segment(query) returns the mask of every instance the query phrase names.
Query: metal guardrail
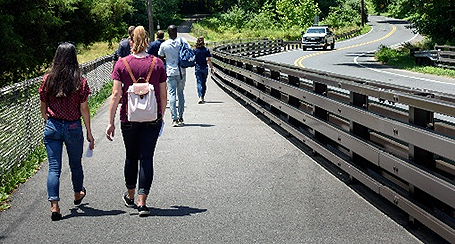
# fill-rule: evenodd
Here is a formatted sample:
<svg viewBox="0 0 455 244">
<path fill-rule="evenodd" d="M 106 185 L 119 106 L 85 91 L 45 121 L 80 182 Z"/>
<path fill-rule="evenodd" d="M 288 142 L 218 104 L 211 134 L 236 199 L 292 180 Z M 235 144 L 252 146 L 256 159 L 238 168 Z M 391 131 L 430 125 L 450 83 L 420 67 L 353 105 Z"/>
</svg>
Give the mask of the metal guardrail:
<svg viewBox="0 0 455 244">
<path fill-rule="evenodd" d="M 286 42 L 278 41 L 259 41 L 247 44 L 227 44 L 214 47 L 212 60 L 217 71 L 212 79 L 225 89 L 245 102 L 249 106 L 307 146 L 313 151 L 406 212 L 411 222 L 420 222 L 447 240 L 453 242 L 455 236 L 455 127 L 452 122 L 455 115 L 455 95 L 398 86 L 371 80 L 361 79 L 301 68 L 295 66 L 255 59 L 258 55 L 277 52 L 277 46 L 287 50 Z"/>
<path fill-rule="evenodd" d="M 433 50 L 425 50 L 421 51 L 415 50 L 411 50 L 411 54 L 415 59 L 416 64 L 423 65 L 432 65 L 446 68 L 455 69 L 455 47 L 453 46 L 436 45 Z"/>
<path fill-rule="evenodd" d="M 0 115 L 0 153 L 1 157 L 0 162 L 0 176 L 7 172 L 21 167 L 21 163 L 42 143 L 42 136 L 44 125 L 41 116 L 39 102 L 39 96 L 37 92 L 43 78 L 42 76 L 0 89 L 0 111 L 3 111 Z M 97 93 L 106 83 L 110 81 L 110 74 L 112 70 L 112 54 L 81 65 L 81 70 L 83 74 L 87 79 L 92 91 L 92 95 Z"/>
<path fill-rule="evenodd" d="M 349 32 L 336 35 L 335 34 L 335 39 L 338 40 L 342 39 L 351 38 L 354 36 L 356 36 L 360 34 L 362 30 L 363 29 L 355 29 L 357 30 L 353 30 Z"/>
</svg>

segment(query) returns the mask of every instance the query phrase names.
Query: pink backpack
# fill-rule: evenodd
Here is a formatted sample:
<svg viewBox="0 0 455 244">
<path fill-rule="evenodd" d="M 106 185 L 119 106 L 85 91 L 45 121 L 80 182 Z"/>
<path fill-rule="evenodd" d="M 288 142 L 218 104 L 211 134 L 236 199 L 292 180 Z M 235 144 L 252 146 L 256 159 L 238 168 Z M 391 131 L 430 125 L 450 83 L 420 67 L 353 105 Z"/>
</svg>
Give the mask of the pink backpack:
<svg viewBox="0 0 455 244">
<path fill-rule="evenodd" d="M 148 122 L 155 121 L 158 117 L 158 109 L 156 97 L 153 85 L 149 83 L 150 78 L 153 71 L 156 60 L 154 56 L 152 63 L 146 79 L 142 77 L 136 80 L 126 59 L 122 58 L 123 61 L 133 82 L 133 84 L 128 88 L 127 93 L 127 101 L 128 99 L 127 108 L 127 113 L 128 121 L 133 122 Z"/>
</svg>

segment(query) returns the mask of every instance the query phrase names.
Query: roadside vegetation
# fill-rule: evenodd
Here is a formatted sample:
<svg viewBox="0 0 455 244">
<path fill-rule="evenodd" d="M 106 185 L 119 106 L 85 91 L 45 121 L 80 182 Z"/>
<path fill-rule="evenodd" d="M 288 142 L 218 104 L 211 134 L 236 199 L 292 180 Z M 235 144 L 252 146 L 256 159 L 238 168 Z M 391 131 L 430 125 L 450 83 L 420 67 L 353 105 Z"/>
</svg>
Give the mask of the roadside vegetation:
<svg viewBox="0 0 455 244">
<path fill-rule="evenodd" d="M 340 34 L 355 30 L 361 29 L 360 5 L 357 1 L 351 0 L 341 3 L 337 3 L 332 6 L 327 6 L 325 12 L 320 9 L 318 4 L 311 0 L 299 0 L 297 4 L 292 0 L 279 0 L 277 1 L 268 1 L 258 8 L 248 8 L 236 5 L 232 6 L 226 12 L 216 13 L 193 25 L 192 31 L 194 36 L 204 36 L 206 40 L 213 42 L 228 41 L 242 39 L 253 39 L 262 38 L 292 40 L 300 40 L 302 31 L 315 24 L 314 15 L 322 16 L 319 25 L 329 25 L 333 30 L 335 34 Z"/>
<path fill-rule="evenodd" d="M 78 52 L 77 59 L 78 57 L 78 62 L 81 64 L 91 61 L 104 56 L 113 54 L 116 49 L 117 49 L 118 45 L 116 44 L 111 44 L 107 42 L 97 42 L 90 45 L 78 45 L 77 48 Z"/>
<path fill-rule="evenodd" d="M 410 54 L 410 48 L 415 46 L 404 46 L 397 49 L 393 49 L 389 47 L 381 46 L 379 50 L 375 54 L 375 58 L 379 61 L 385 64 L 398 68 L 420 73 L 430 74 L 449 77 L 455 78 L 455 70 L 451 69 L 433 66 L 422 66 L 415 64 L 415 59 Z"/>
</svg>

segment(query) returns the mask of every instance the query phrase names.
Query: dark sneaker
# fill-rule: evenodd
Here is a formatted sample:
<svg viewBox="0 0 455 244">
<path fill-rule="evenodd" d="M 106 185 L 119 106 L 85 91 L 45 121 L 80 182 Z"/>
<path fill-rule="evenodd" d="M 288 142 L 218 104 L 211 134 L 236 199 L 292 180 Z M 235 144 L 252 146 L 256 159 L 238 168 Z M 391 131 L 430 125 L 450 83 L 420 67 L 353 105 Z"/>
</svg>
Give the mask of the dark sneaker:
<svg viewBox="0 0 455 244">
<path fill-rule="evenodd" d="M 179 118 L 178 121 L 179 126 L 183 126 L 184 125 L 184 121 L 183 118 Z"/>
<path fill-rule="evenodd" d="M 138 207 L 139 217 L 144 217 L 148 216 L 150 212 L 149 213 L 149 209 L 145 206 L 140 206 Z"/>
<path fill-rule="evenodd" d="M 128 194 L 126 193 L 124 193 L 123 198 L 125 205 L 126 206 L 130 208 L 133 208 L 135 204 L 134 203 L 134 199 L 132 199 L 128 198 Z"/>
</svg>

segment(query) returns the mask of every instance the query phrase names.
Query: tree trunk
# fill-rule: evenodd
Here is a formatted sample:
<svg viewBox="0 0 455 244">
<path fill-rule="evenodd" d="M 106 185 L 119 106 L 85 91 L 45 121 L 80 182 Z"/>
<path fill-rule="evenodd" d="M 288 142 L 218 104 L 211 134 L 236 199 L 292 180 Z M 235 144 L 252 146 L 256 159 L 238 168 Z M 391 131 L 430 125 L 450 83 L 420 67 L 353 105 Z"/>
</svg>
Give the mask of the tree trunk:
<svg viewBox="0 0 455 244">
<path fill-rule="evenodd" d="M 152 0 L 147 0 L 147 9 L 148 17 L 149 29 L 148 29 L 150 41 L 153 41 L 154 39 L 154 28 L 153 15 Z"/>
</svg>

